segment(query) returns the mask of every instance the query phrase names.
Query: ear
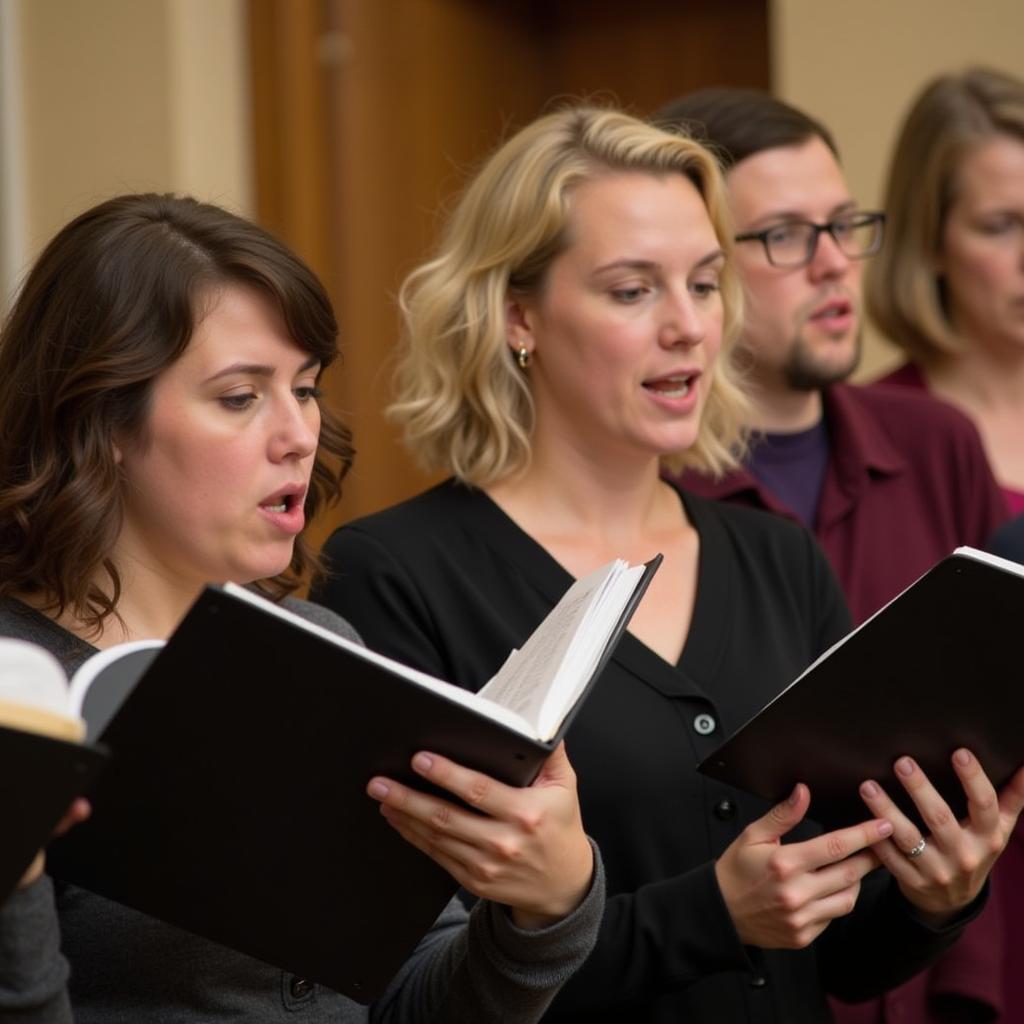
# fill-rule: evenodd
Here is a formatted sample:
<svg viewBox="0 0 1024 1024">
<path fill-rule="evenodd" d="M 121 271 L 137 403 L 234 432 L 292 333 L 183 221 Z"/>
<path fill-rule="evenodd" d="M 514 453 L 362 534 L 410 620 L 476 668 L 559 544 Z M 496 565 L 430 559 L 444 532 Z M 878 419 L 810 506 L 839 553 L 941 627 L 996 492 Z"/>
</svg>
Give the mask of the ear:
<svg viewBox="0 0 1024 1024">
<path fill-rule="evenodd" d="M 112 441 L 112 451 L 115 465 L 121 465 L 123 461 L 123 453 L 121 447 L 116 441 Z"/>
<path fill-rule="evenodd" d="M 506 332 L 507 344 L 514 353 L 518 353 L 523 347 L 528 353 L 532 353 L 535 346 L 532 312 L 522 299 L 510 296 L 506 301 Z"/>
</svg>

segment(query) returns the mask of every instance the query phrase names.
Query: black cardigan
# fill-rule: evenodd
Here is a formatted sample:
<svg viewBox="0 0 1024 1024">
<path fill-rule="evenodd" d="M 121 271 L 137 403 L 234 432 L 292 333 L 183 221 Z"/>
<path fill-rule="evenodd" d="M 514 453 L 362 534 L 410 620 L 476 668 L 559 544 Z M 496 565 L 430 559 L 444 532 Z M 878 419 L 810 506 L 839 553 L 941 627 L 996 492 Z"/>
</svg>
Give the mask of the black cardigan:
<svg viewBox="0 0 1024 1024">
<path fill-rule="evenodd" d="M 717 886 L 712 863 L 745 826 L 768 809 L 761 801 L 697 774 L 693 766 L 847 630 L 850 619 L 828 564 L 807 532 L 775 516 L 683 494 L 684 506 L 700 537 L 699 577 L 692 625 L 678 665 L 672 666 L 627 633 L 570 730 L 566 747 L 577 773 L 585 827 L 603 849 L 609 898 L 597 949 L 556 1001 L 546 1020 L 602 1022 L 818 1022 L 831 1020 L 824 993 L 863 999 L 912 974 L 955 940 L 959 927 L 937 932 L 918 923 L 884 871 L 866 879 L 855 913 L 831 925 L 809 949 L 798 951 L 761 951 L 741 945 Z M 482 493 L 448 481 L 401 505 L 336 530 L 324 548 L 329 574 L 312 595 L 352 622 L 371 648 L 471 689 L 480 687 L 541 620 L 572 581 L 567 572 Z M 813 834 L 809 822 L 793 836 Z"/>
</svg>

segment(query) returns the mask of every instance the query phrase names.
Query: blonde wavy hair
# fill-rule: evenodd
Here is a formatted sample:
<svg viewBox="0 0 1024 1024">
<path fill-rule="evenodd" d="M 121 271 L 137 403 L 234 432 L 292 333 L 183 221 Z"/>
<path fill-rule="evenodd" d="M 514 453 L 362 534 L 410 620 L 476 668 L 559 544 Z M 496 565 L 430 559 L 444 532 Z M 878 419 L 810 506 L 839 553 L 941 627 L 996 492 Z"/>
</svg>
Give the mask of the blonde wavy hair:
<svg viewBox="0 0 1024 1024">
<path fill-rule="evenodd" d="M 459 200 L 448 221 L 436 254 L 406 278 L 399 295 L 405 330 L 395 375 L 396 399 L 387 412 L 403 427 L 407 447 L 426 469 L 448 471 L 466 483 L 482 487 L 527 468 L 535 413 L 526 374 L 518 369 L 506 338 L 507 297 L 535 295 L 542 288 L 548 267 L 565 247 L 571 192 L 582 183 L 606 174 L 638 171 L 660 176 L 676 173 L 686 176 L 700 192 L 726 259 L 720 282 L 724 314 L 723 350 L 709 376 L 711 382 L 696 443 L 684 453 L 665 453 L 664 462 L 673 471 L 688 465 L 716 475 L 733 466 L 740 452 L 749 405 L 737 384 L 731 353 L 742 322 L 742 293 L 731 262 L 732 234 L 721 172 L 709 151 L 692 139 L 658 129 L 620 111 L 578 105 L 542 117 L 517 133 L 488 158 Z"/>
<path fill-rule="evenodd" d="M 868 312 L 884 334 L 914 360 L 924 363 L 962 351 L 965 343 L 949 319 L 943 280 L 936 270 L 946 219 L 957 193 L 959 169 L 967 155 L 978 146 L 1002 134 L 1024 142 L 1024 82 L 995 70 L 975 67 L 963 73 L 943 75 L 931 81 L 915 101 L 903 124 L 894 150 L 886 192 L 887 236 L 885 246 L 867 268 L 866 297 Z"/>
</svg>

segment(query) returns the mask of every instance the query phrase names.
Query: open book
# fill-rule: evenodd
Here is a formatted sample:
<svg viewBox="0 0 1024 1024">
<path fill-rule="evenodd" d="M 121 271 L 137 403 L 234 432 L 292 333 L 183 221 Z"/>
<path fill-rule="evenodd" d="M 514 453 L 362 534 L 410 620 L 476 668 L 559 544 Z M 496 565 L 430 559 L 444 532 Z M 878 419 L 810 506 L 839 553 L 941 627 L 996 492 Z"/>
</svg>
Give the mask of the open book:
<svg viewBox="0 0 1024 1024">
<path fill-rule="evenodd" d="M 49 847 L 51 874 L 364 1001 L 380 992 L 457 889 L 454 880 L 389 827 L 364 789 L 372 775 L 383 774 L 424 788 L 409 766 L 414 752 L 430 749 L 514 785 L 528 784 L 565 731 L 628 621 L 658 563 L 630 568 L 620 561 L 576 582 L 518 652 L 513 653 L 483 692 L 473 694 L 390 660 L 236 586 L 208 587 L 98 735 L 112 757 L 93 794 L 94 815 Z M 112 649 L 87 691 L 108 689 L 104 677 L 117 661 Z"/>
<path fill-rule="evenodd" d="M 564 733 L 571 712 L 575 709 L 584 690 L 595 679 L 632 614 L 661 558 L 657 557 L 645 565 L 630 566 L 618 559 L 574 583 L 549 614 L 543 619 L 520 650 L 512 650 L 502 667 L 479 691 L 472 692 L 409 667 L 323 629 L 235 584 L 226 584 L 225 591 L 338 645 L 354 656 L 365 659 L 437 694 L 442 699 L 459 703 L 553 749 L 553 740 Z"/>
<path fill-rule="evenodd" d="M 102 751 L 83 744 L 86 729 L 77 707 L 70 701 L 66 677 L 60 663 L 43 649 L 21 640 L 2 638 L 0 642 L 0 810 L 4 839 L 0 846 L 0 902 L 5 901 L 74 798 L 86 790 L 104 760 Z"/>
<path fill-rule="evenodd" d="M 871 816 L 858 795 L 858 785 L 867 778 L 876 780 L 918 825 L 921 819 L 893 772 L 894 759 L 905 754 L 914 757 L 958 817 L 966 813 L 965 795 L 949 761 L 955 749 L 964 745 L 976 755 L 997 789 L 1024 763 L 1024 688 L 1020 684 L 1024 653 L 1020 641 L 1024 615 L 1024 566 L 966 546 L 944 559 L 819 658 L 789 686 L 698 766 L 701 771 L 774 802 L 786 796 L 797 781 L 808 784 L 811 794 L 810 816 L 829 828 L 852 824 Z"/>
</svg>

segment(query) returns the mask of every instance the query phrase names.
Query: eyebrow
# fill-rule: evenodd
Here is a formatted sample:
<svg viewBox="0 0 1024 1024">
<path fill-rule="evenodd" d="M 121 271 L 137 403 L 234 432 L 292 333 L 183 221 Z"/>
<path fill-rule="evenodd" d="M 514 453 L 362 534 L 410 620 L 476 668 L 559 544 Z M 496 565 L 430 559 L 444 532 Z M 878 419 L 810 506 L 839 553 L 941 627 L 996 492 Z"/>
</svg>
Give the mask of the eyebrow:
<svg viewBox="0 0 1024 1024">
<path fill-rule="evenodd" d="M 779 210 L 765 214 L 753 221 L 751 227 L 756 231 L 758 225 L 767 226 L 775 224 L 795 221 L 810 222 L 805 212 L 789 210 Z M 856 199 L 851 198 L 831 208 L 828 214 L 830 219 L 842 213 L 857 209 L 859 205 Z"/>
<path fill-rule="evenodd" d="M 616 269 L 655 270 L 662 270 L 662 264 L 657 261 L 625 258 L 602 265 L 593 271 L 593 277 Z M 694 269 L 700 268 L 706 265 L 725 258 L 724 250 L 717 249 L 703 257 L 694 265 Z"/>
<path fill-rule="evenodd" d="M 207 378 L 207 382 L 212 382 L 227 376 L 237 375 L 261 377 L 268 378 L 273 376 L 275 372 L 275 367 L 265 364 L 234 363 Z M 319 365 L 321 360 L 313 355 L 298 368 L 297 373 L 302 373 Z"/>
<path fill-rule="evenodd" d="M 720 260 L 725 261 L 725 252 L 721 248 L 708 254 L 696 263 L 695 268 L 699 268 L 716 262 Z"/>
</svg>

